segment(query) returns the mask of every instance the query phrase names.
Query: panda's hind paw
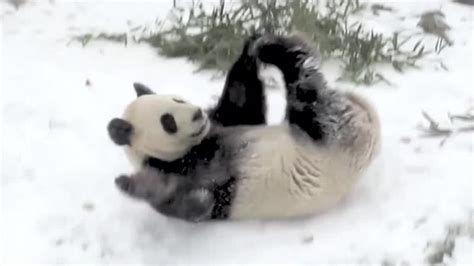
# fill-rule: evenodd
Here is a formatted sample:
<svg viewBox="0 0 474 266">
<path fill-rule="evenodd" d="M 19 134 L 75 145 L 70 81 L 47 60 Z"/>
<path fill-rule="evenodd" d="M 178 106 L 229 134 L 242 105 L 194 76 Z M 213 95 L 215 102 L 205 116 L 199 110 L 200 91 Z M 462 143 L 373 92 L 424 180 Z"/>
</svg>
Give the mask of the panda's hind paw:
<svg viewBox="0 0 474 266">
<path fill-rule="evenodd" d="M 254 51 L 254 43 L 264 35 L 257 33 L 252 33 L 245 41 L 243 50 L 245 54 L 251 56 L 255 56 Z"/>
</svg>

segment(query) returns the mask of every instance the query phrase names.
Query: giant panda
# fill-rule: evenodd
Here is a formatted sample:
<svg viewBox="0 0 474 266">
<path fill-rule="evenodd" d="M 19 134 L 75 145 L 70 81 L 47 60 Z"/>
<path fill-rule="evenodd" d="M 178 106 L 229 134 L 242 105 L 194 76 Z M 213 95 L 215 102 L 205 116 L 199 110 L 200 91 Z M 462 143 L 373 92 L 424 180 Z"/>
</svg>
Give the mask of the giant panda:
<svg viewBox="0 0 474 266">
<path fill-rule="evenodd" d="M 157 211 L 165 215 L 190 221 L 201 221 L 219 219 L 275 219 L 311 215 L 335 205 L 350 190 L 378 152 L 380 145 L 380 125 L 378 115 L 370 103 L 354 93 L 337 91 L 329 88 L 319 70 L 319 57 L 315 49 L 300 37 L 265 34 L 248 39 L 242 53 L 230 70 L 221 96 L 216 107 L 204 112 L 198 107 L 174 96 L 157 95 L 145 85 L 136 83 L 137 99 L 127 107 L 122 118 L 115 118 L 108 125 L 109 135 L 116 144 L 125 146 L 126 153 L 137 168 L 137 172 L 131 175 L 120 175 L 115 181 L 119 189 L 131 197 L 146 201 Z M 257 73 L 261 62 L 274 65 L 281 70 L 286 87 L 287 104 L 285 121 L 279 125 L 265 125 L 265 96 L 263 86 Z"/>
</svg>

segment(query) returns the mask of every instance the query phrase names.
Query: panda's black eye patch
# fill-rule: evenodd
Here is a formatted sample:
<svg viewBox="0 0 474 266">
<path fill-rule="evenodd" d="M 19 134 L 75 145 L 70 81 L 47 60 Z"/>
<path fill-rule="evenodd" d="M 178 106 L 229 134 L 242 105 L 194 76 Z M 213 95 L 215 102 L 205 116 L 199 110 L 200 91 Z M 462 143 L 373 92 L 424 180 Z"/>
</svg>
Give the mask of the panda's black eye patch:
<svg viewBox="0 0 474 266">
<path fill-rule="evenodd" d="M 180 99 L 174 98 L 173 97 L 173 101 L 177 102 L 178 103 L 187 103 L 185 101 Z"/>
<path fill-rule="evenodd" d="M 178 130 L 178 128 L 175 120 L 173 115 L 169 114 L 170 113 L 166 113 L 161 116 L 160 121 L 164 130 L 165 131 L 170 134 L 173 134 L 177 132 Z"/>
</svg>

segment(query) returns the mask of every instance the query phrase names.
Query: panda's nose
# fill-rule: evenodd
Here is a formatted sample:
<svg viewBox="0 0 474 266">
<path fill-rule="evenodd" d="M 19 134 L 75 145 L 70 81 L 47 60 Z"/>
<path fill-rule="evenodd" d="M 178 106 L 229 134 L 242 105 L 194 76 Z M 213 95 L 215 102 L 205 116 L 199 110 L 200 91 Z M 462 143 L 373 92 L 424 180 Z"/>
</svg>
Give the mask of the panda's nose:
<svg viewBox="0 0 474 266">
<path fill-rule="evenodd" d="M 192 118 L 192 120 L 193 122 L 198 121 L 203 119 L 203 113 L 201 109 L 198 109 L 194 114 Z"/>
</svg>

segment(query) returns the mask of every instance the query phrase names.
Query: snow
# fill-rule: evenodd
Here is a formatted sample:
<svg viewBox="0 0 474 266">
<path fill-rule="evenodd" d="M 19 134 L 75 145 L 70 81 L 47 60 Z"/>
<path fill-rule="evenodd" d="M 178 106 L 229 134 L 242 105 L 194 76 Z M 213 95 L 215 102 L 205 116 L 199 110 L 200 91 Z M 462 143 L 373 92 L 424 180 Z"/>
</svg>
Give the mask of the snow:
<svg viewBox="0 0 474 266">
<path fill-rule="evenodd" d="M 113 1 L 56 1 L 52 4 L 47 1 L 28 2 L 17 11 L 5 2 L 0 2 L 2 35 L 1 48 L 2 149 L 1 160 L 1 263 L 88 264 L 122 263 L 167 265 L 184 264 L 247 264 L 274 263 L 301 264 L 338 263 L 363 264 L 400 263 L 419 264 L 425 262 L 428 244 L 444 239 L 449 225 L 462 224 L 473 227 L 473 160 L 474 134 L 464 133 L 453 136 L 440 148 L 440 139 L 421 138 L 417 125 L 423 121 L 420 111 L 425 110 L 438 120 L 446 120 L 446 113 L 461 113 L 474 104 L 473 85 L 473 9 L 447 1 L 411 3 L 407 1 L 389 2 L 398 12 L 377 17 L 369 14 L 361 18 L 382 30 L 413 29 L 421 12 L 441 7 L 445 13 L 455 45 L 442 52 L 441 58 L 449 70 L 444 72 L 435 61 L 427 61 L 421 69 L 400 74 L 387 69 L 385 74 L 395 86 L 381 84 L 368 88 L 335 83 L 334 66 L 329 63 L 323 67 L 331 85 L 356 90 L 370 99 L 379 111 L 383 126 L 383 148 L 380 156 L 346 199 L 334 209 L 310 218 L 281 221 L 220 222 L 203 224 L 191 224 L 163 217 L 153 212 L 147 205 L 126 198 L 114 187 L 113 180 L 118 174 L 130 172 L 131 168 L 122 151 L 108 139 L 105 128 L 110 119 L 121 114 L 124 107 L 134 96 L 132 82 L 139 81 L 149 85 L 160 93 L 175 93 L 203 106 L 209 106 L 222 87 L 223 79 L 211 79 L 213 72 L 194 73 L 196 66 L 183 59 L 165 59 L 147 46 L 130 43 L 126 46 L 107 42 L 91 42 L 85 47 L 70 41 L 71 36 L 81 33 L 107 31 L 123 31 L 136 25 L 153 22 L 157 16 L 164 17 L 172 1 L 141 2 Z M 472 233 L 456 238 L 452 257 L 445 260 L 448 264 L 472 265 L 474 247 Z M 281 91 L 270 91 L 270 123 L 280 122 L 284 103 Z M 434 42 L 435 38 L 426 37 L 426 42 Z M 400 16 L 407 17 L 403 22 L 396 20 Z"/>
</svg>

